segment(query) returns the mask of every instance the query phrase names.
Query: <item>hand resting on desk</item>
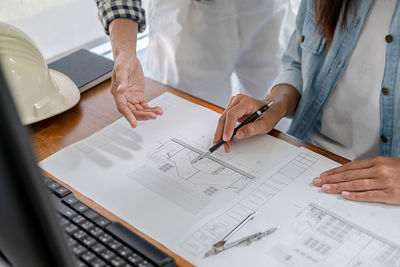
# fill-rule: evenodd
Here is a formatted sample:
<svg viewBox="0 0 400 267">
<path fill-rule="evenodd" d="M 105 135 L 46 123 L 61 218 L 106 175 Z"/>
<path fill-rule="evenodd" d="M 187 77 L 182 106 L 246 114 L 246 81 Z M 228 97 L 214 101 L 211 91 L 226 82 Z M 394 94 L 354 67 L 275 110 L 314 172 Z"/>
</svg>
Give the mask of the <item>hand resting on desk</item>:
<svg viewBox="0 0 400 267">
<path fill-rule="evenodd" d="M 383 203 L 400 205 L 400 158 L 388 157 L 377 157 L 348 163 L 325 172 L 313 180 L 313 184 L 322 188 L 323 191 L 327 193 L 341 194 L 345 198 L 351 200 L 369 202 L 383 202 Z"/>
</svg>

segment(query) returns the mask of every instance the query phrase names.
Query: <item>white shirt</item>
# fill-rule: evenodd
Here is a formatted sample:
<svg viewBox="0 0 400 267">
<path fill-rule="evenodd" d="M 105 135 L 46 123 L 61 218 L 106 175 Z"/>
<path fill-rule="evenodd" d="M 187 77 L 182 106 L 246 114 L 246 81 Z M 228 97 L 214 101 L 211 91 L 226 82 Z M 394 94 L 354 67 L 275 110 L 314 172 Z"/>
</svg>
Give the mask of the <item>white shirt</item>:
<svg viewBox="0 0 400 267">
<path fill-rule="evenodd" d="M 321 123 L 321 128 L 311 137 L 312 143 L 349 159 L 358 159 L 380 155 L 380 96 L 382 88 L 382 80 L 384 72 L 386 53 L 386 46 L 385 37 L 389 32 L 389 26 L 397 0 L 376 0 L 372 4 L 357 43 L 346 68 L 334 91 L 328 100 L 322 112 Z"/>
</svg>

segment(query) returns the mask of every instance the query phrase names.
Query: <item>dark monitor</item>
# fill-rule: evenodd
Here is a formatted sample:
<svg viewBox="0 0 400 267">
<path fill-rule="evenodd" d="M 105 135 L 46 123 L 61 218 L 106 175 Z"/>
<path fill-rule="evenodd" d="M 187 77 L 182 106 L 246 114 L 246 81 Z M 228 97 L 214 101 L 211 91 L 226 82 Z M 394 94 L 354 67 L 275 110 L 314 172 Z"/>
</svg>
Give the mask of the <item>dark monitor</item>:
<svg viewBox="0 0 400 267">
<path fill-rule="evenodd" d="M 22 125 L 8 87 L 0 68 L 0 190 L 0 259 L 2 256 L 9 265 L 17 267 L 74 266 L 74 262 L 59 225 L 47 191 L 41 180 L 41 174 L 38 168 L 32 148 L 28 131 Z"/>
</svg>

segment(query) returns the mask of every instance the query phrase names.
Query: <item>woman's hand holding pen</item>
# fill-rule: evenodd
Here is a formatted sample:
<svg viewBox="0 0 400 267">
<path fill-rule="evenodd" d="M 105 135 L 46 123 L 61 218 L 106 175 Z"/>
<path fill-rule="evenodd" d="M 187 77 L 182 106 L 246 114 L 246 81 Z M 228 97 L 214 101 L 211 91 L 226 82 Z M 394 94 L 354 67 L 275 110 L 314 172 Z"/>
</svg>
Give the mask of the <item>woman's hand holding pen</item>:
<svg viewBox="0 0 400 267">
<path fill-rule="evenodd" d="M 240 94 L 232 97 L 231 98 L 226 109 L 219 119 L 214 139 L 214 143 L 223 138 L 226 142 L 224 146 L 226 152 L 230 152 L 232 148 L 233 142 L 232 136 L 237 122 L 242 122 L 261 107 L 273 99 L 274 104 L 257 120 L 244 126 L 237 132 L 236 137 L 240 139 L 260 134 L 265 134 L 272 130 L 274 126 L 278 123 L 281 118 L 292 113 L 295 109 L 300 98 L 300 96 L 294 87 L 287 85 L 277 85 L 272 91 L 265 101 L 264 101 Z"/>
</svg>

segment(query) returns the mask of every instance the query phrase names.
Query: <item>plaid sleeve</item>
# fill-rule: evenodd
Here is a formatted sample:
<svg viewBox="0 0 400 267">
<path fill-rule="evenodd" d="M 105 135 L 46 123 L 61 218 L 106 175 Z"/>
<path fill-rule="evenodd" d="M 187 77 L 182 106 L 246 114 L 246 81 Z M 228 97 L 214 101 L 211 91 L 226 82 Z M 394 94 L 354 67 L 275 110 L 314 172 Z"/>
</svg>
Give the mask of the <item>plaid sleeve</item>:
<svg viewBox="0 0 400 267">
<path fill-rule="evenodd" d="M 138 28 L 139 32 L 143 32 L 146 26 L 145 17 L 145 12 L 141 5 L 141 0 L 95 0 L 98 8 L 98 15 L 99 19 L 103 25 L 105 30 L 106 34 L 109 34 L 109 25 L 112 20 L 119 18 L 128 18 L 133 20 L 138 23 Z"/>
</svg>

